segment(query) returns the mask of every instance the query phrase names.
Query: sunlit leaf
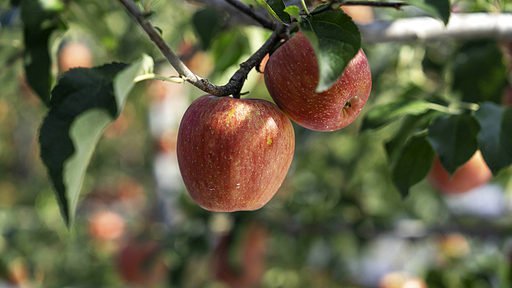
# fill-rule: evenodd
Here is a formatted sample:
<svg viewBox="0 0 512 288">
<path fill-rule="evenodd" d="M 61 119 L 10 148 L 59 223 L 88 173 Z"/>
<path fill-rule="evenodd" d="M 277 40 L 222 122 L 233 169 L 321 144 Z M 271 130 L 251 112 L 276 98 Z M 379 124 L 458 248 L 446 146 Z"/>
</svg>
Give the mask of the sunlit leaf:
<svg viewBox="0 0 512 288">
<path fill-rule="evenodd" d="M 61 213 L 68 227 L 73 223 L 81 186 L 88 165 L 97 143 L 103 131 L 119 114 L 134 83 L 134 78 L 152 69 L 153 60 L 146 56 L 130 66 L 120 63 L 115 63 L 89 69 L 83 68 L 71 69 L 62 76 L 53 91 L 50 103 L 51 108 L 44 120 L 40 129 L 39 140 L 41 151 L 41 157 L 47 169 L 61 209 Z"/>
</svg>

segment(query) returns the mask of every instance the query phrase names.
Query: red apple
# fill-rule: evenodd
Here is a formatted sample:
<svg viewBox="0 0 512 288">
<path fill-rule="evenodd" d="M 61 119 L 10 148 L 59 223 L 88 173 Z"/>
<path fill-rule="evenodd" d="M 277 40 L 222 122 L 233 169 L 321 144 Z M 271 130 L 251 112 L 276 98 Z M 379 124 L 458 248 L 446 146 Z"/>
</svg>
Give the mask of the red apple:
<svg viewBox="0 0 512 288">
<path fill-rule="evenodd" d="M 479 149 L 467 162 L 457 169 L 451 177 L 441 164 L 437 156 L 429 175 L 429 179 L 432 184 L 441 191 L 445 193 L 463 193 L 471 189 L 482 185 L 488 182 L 492 177 L 492 173 L 486 164 Z"/>
<path fill-rule="evenodd" d="M 319 70 L 316 57 L 313 48 L 303 32 L 298 32 L 290 39 L 273 53 L 266 64 L 264 76 L 266 86 L 271 96 L 278 106 L 296 123 L 306 128 L 319 131 L 332 131 L 340 129 L 352 123 L 364 106 L 369 96 L 372 84 L 370 68 L 364 52 L 360 50 L 347 66 L 339 80 L 329 89 L 320 93 L 315 92 L 319 77 Z"/>
<path fill-rule="evenodd" d="M 178 131 L 177 154 L 180 171 L 189 194 L 198 205 L 207 210 L 221 212 L 228 212 L 259 209 L 267 203 L 275 194 L 285 178 L 293 157 L 295 140 L 292 124 L 283 112 L 270 102 L 259 99 L 237 99 L 230 97 L 220 97 L 205 95 L 194 101 L 184 114 Z"/>
</svg>

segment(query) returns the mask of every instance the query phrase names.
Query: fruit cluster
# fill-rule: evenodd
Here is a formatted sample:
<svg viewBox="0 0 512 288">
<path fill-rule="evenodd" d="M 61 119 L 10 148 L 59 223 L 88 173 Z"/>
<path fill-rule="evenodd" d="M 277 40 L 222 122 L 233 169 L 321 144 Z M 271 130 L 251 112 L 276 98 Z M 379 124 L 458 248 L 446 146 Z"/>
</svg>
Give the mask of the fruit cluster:
<svg viewBox="0 0 512 288">
<path fill-rule="evenodd" d="M 264 76 L 265 83 L 270 94 L 277 106 L 270 102 L 262 99 L 239 99 L 206 95 L 195 100 L 184 114 L 179 128 L 177 144 L 178 163 L 186 187 L 191 197 L 198 205 L 207 210 L 221 212 L 228 212 L 259 209 L 271 199 L 280 187 L 290 167 L 294 152 L 295 140 L 293 127 L 289 118 L 303 127 L 318 131 L 332 131 L 340 129 L 351 123 L 358 115 L 368 99 L 371 88 L 371 74 L 368 62 L 362 50 L 353 58 L 338 81 L 327 90 L 319 93 L 315 92 L 319 79 L 319 68 L 313 47 L 302 32 L 298 32 L 271 55 L 265 67 Z"/>
</svg>

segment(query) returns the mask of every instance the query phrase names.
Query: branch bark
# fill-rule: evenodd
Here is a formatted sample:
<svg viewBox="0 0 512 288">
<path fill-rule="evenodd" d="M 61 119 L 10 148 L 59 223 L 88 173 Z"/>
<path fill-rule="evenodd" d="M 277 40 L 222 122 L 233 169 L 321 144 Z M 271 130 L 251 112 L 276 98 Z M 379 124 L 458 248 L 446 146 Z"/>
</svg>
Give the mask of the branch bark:
<svg viewBox="0 0 512 288">
<path fill-rule="evenodd" d="M 246 61 L 240 64 L 240 69 L 236 71 L 227 84 L 222 86 L 215 85 L 209 82 L 208 79 L 202 78 L 192 72 L 179 58 L 172 50 L 168 44 L 164 41 L 160 34 L 151 23 L 133 3 L 131 0 L 119 0 L 128 13 L 132 15 L 168 61 L 174 67 L 181 77 L 191 84 L 204 91 L 212 95 L 219 96 L 226 96 L 233 95 L 240 98 L 240 93 L 248 74 L 256 65 L 260 63 L 266 54 L 270 52 L 273 48 L 286 34 L 286 27 L 277 22 L 274 27 L 275 30 L 266 42 Z"/>
<path fill-rule="evenodd" d="M 363 38 L 363 42 L 370 44 L 388 42 L 438 41 L 449 39 L 461 40 L 480 39 L 493 39 L 499 41 L 512 41 L 512 14 L 504 13 L 472 13 L 464 14 L 452 13 L 447 27 L 440 21 L 433 18 L 427 17 L 408 18 L 396 20 L 392 22 L 385 22 L 379 21 L 365 25 L 359 25 Z"/>
</svg>

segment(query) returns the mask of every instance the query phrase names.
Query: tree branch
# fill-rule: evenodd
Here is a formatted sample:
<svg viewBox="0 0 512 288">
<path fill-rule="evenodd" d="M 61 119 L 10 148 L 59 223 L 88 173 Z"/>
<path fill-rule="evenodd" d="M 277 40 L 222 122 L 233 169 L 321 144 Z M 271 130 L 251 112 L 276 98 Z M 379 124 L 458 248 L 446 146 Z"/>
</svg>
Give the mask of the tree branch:
<svg viewBox="0 0 512 288">
<path fill-rule="evenodd" d="M 219 96 L 224 96 L 233 95 L 239 98 L 241 90 L 249 72 L 258 64 L 261 62 L 265 55 L 271 51 L 284 36 L 286 32 L 286 26 L 276 22 L 273 33 L 260 49 L 259 49 L 246 61 L 240 64 L 240 69 L 236 71 L 227 84 L 223 86 L 217 86 L 209 82 L 208 79 L 202 78 L 193 73 L 179 58 L 172 50 L 168 44 L 164 40 L 148 19 L 146 19 L 139 9 L 129 0 L 119 0 L 128 13 L 132 15 L 169 62 L 186 81 L 200 89 L 212 95 Z"/>
<path fill-rule="evenodd" d="M 252 18 L 262 25 L 263 27 L 268 29 L 270 30 L 274 30 L 275 26 L 273 21 L 272 20 L 268 18 L 263 16 L 255 11 L 252 7 L 247 6 L 241 2 L 237 0 L 224 0 L 236 8 Z"/>
<path fill-rule="evenodd" d="M 452 13 L 447 27 L 441 21 L 428 17 L 406 18 L 396 20 L 392 22 L 386 22 L 378 21 L 365 25 L 359 25 L 363 38 L 363 42 L 370 44 L 388 42 L 436 41 L 450 39 L 460 40 L 481 39 L 493 39 L 499 41 L 512 41 L 512 14 L 502 13 L 470 13 L 466 14 Z"/>
</svg>

